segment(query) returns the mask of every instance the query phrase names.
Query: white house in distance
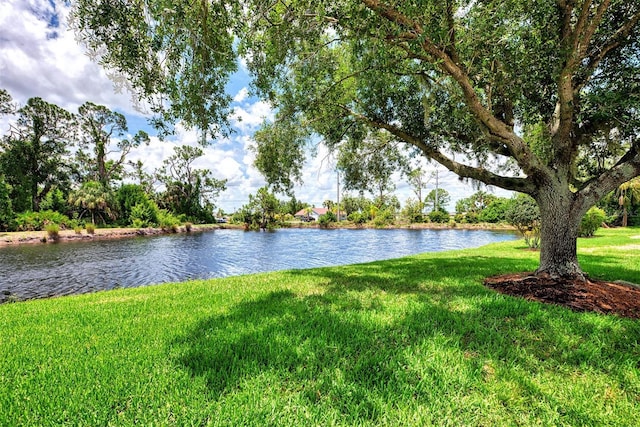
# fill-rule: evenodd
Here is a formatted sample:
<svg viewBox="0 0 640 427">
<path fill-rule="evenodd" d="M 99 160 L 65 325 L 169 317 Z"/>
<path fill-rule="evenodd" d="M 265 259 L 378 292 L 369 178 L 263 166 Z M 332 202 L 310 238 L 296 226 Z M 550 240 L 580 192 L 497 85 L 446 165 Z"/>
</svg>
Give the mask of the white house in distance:
<svg viewBox="0 0 640 427">
<path fill-rule="evenodd" d="M 306 208 L 299 211 L 294 215 L 295 218 L 304 221 L 317 221 L 321 215 L 326 214 L 329 210 L 326 208 L 318 208 L 315 207 L 311 208 Z"/>
<path fill-rule="evenodd" d="M 302 221 L 315 221 L 319 220 L 320 216 L 325 215 L 330 210 L 326 208 L 318 208 L 314 207 L 312 208 L 306 208 L 299 211 L 294 215 L 295 218 Z M 341 211 L 340 214 L 340 221 L 345 221 L 347 218 L 345 213 Z"/>
</svg>

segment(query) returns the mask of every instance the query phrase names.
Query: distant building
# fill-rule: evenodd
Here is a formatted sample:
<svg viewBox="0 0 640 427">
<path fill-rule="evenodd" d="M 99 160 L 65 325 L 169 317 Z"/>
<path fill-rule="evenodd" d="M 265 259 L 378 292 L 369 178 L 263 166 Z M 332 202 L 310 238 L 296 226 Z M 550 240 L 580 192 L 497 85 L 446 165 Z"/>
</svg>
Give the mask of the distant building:
<svg viewBox="0 0 640 427">
<path fill-rule="evenodd" d="M 308 209 L 306 208 L 299 211 L 294 215 L 295 218 L 304 221 L 317 221 L 321 215 L 326 214 L 329 210 L 326 208 L 314 208 L 316 207 Z"/>
<path fill-rule="evenodd" d="M 303 221 L 317 221 L 321 216 L 326 214 L 330 210 L 326 208 L 314 208 L 316 207 L 308 209 L 303 209 L 297 212 L 294 216 L 297 219 Z M 340 220 L 342 221 L 346 220 L 346 216 L 344 212 L 340 212 Z"/>
</svg>

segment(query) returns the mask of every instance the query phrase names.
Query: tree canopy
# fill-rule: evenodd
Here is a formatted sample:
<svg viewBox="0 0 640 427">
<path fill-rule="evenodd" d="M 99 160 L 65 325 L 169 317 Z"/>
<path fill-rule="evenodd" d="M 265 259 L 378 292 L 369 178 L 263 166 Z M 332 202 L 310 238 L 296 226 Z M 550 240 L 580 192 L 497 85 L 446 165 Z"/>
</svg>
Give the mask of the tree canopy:
<svg viewBox="0 0 640 427">
<path fill-rule="evenodd" d="M 150 108 L 155 115 L 154 121 L 161 131 L 169 132 L 171 123 L 179 119 L 191 126 L 197 127 L 207 134 L 216 135 L 227 130 L 230 98 L 224 91 L 228 77 L 237 69 L 233 29 L 241 12 L 241 2 L 182 1 L 164 0 L 138 1 L 116 0 L 83 0 L 74 3 L 74 10 L 71 17 L 71 27 L 75 29 L 95 60 L 108 66 L 112 77 L 119 87 L 134 89 L 141 108 Z"/>
<path fill-rule="evenodd" d="M 343 184 L 346 190 L 368 191 L 374 196 L 378 198 L 380 202 L 384 204 L 385 200 L 396 188 L 392 175 L 396 172 L 408 174 L 408 167 L 406 159 L 389 133 L 383 130 L 379 130 L 360 140 L 351 139 L 340 146 L 338 151 L 337 168 L 344 176 Z"/>
<path fill-rule="evenodd" d="M 4 89 L 0 89 L 0 115 L 12 113 L 14 110 L 14 108 L 11 95 Z"/>
<path fill-rule="evenodd" d="M 576 257 L 576 240 L 580 219 L 592 204 L 616 187 L 640 174 L 640 145 L 638 141 L 640 92 L 639 39 L 640 1 L 607 0 L 407 1 L 393 0 L 296 0 L 224 2 L 199 2 L 148 0 L 139 2 L 79 0 L 74 17 L 77 31 L 93 52 L 102 51 L 101 62 L 127 78 L 140 96 L 166 94 L 171 115 L 201 128 L 212 130 L 224 122 L 226 107 L 223 83 L 235 67 L 237 54 L 243 55 L 253 75 L 254 92 L 270 102 L 276 111 L 276 120 L 264 129 L 279 134 L 295 128 L 295 135 L 281 142 L 299 153 L 306 141 L 320 140 L 332 149 L 366 138 L 372 131 L 384 129 L 412 155 L 420 154 L 434 160 L 460 176 L 531 195 L 539 205 L 542 219 L 540 273 L 564 276 L 582 275 Z M 300 157 L 288 155 L 283 166 L 274 155 L 271 167 L 289 171 L 286 177 L 299 177 Z M 272 138 L 262 135 L 265 148 L 276 153 Z"/>
<path fill-rule="evenodd" d="M 30 98 L 24 106 L 17 110 L 17 120 L 11 127 L 9 133 L 0 140 L 0 168 L 6 175 L 8 182 L 13 188 L 14 209 L 19 210 L 29 209 L 38 211 L 40 202 L 53 186 L 68 183 L 70 171 L 69 165 L 62 161 L 64 156 L 68 154 L 68 147 L 71 143 L 73 132 L 73 118 L 72 114 L 63 109 L 40 98 Z"/>
<path fill-rule="evenodd" d="M 442 188 L 438 188 L 430 191 L 425 198 L 424 204 L 432 206 L 429 208 L 433 211 L 441 210 L 446 211 L 445 207 L 449 204 L 451 200 L 451 196 L 447 190 Z"/>
<path fill-rule="evenodd" d="M 78 142 L 79 148 L 76 152 L 76 158 L 84 170 L 81 174 L 85 181 L 95 180 L 108 187 L 115 177 L 122 174 L 127 156 L 131 149 L 143 143 L 149 144 L 149 136 L 145 131 L 139 131 L 132 139 L 127 139 L 128 127 L 126 119 L 123 114 L 109 110 L 107 107 L 90 102 L 86 102 L 79 107 L 77 118 L 78 126 Z M 117 154 L 117 158 L 109 160 L 110 154 Z M 110 147 L 112 139 L 116 139 L 115 147 Z"/>
<path fill-rule="evenodd" d="M 157 179 L 166 187 L 160 198 L 161 205 L 176 213 L 185 215 L 192 218 L 208 218 L 209 222 L 213 222 L 213 215 L 214 201 L 222 191 L 226 190 L 226 180 L 219 180 L 214 177 L 210 170 L 196 168 L 194 164 L 204 153 L 202 148 L 184 145 L 174 147 L 174 154 L 163 161 L 163 165 L 157 172 Z"/>
</svg>

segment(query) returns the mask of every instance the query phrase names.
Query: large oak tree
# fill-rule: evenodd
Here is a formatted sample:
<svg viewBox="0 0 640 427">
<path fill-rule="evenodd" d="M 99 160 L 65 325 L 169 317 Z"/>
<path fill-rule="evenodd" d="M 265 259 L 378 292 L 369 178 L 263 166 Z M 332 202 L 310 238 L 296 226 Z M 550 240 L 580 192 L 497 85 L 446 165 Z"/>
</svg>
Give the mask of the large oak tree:
<svg viewBox="0 0 640 427">
<path fill-rule="evenodd" d="M 374 129 L 385 129 L 412 154 L 424 155 L 463 177 L 531 195 L 539 205 L 542 219 L 540 265 L 538 271 L 556 276 L 582 277 L 576 254 L 577 227 L 583 215 L 599 198 L 640 173 L 639 113 L 640 99 L 640 44 L 639 40 L 640 0 L 615 0 L 421 0 L 325 0 L 167 1 L 79 0 L 75 15 L 75 28 L 94 52 L 104 52 L 100 61 L 128 79 L 141 96 L 168 94 L 166 102 L 157 108 L 168 117 L 179 117 L 205 130 L 217 130 L 228 103 L 223 84 L 235 67 L 235 53 L 243 54 L 253 75 L 255 92 L 270 101 L 276 110 L 276 121 L 268 127 L 275 133 L 293 129 L 294 137 L 281 139 L 287 150 L 286 160 L 302 158 L 308 138 L 319 139 L 332 148 L 364 138 Z M 281 176 L 296 177 L 301 161 L 278 164 L 276 155 L 262 167 L 283 172 Z M 596 152 L 600 159 L 596 168 L 581 167 Z M 601 150 L 613 144 L 618 150 Z"/>
</svg>

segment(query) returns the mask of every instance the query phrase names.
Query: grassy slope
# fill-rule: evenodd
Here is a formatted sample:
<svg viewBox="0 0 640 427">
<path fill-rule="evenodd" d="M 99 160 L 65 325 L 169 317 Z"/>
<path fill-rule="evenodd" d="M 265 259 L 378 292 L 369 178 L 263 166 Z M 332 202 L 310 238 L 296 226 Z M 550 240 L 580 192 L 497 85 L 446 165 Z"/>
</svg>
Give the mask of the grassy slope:
<svg viewBox="0 0 640 427">
<path fill-rule="evenodd" d="M 106 292 L 0 306 L 0 425 L 432 425 L 636 425 L 640 424 L 640 321 L 572 311 L 499 295 L 481 286 L 483 276 L 535 269 L 537 254 L 523 249 L 521 242 L 508 242 L 471 250 L 423 255 L 363 265 L 275 273 Z M 594 277 L 639 281 L 640 265 L 638 230 L 600 230 L 598 238 L 579 240 L 582 266 Z"/>
</svg>

